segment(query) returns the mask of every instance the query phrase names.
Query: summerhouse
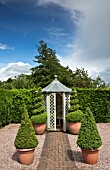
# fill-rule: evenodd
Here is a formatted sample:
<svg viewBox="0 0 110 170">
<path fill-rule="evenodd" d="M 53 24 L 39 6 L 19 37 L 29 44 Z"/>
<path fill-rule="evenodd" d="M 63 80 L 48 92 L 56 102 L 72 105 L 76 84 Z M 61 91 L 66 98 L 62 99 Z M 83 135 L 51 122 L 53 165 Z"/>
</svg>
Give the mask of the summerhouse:
<svg viewBox="0 0 110 170">
<path fill-rule="evenodd" d="M 68 112 L 69 105 L 70 99 L 70 94 L 71 90 L 72 89 L 68 88 L 60 82 L 58 80 L 56 75 L 55 78 L 47 87 L 46 87 L 42 89 L 44 95 L 44 99 L 47 113 L 48 115 L 47 126 L 47 130 L 54 131 L 61 130 L 66 131 L 66 123 L 65 116 Z"/>
</svg>

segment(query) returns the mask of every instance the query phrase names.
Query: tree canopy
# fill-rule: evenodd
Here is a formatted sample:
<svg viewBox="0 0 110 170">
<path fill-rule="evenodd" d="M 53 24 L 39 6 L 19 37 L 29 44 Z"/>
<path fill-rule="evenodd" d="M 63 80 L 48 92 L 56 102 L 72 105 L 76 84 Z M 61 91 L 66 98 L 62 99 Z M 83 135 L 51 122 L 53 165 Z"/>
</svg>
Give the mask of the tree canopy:
<svg viewBox="0 0 110 170">
<path fill-rule="evenodd" d="M 105 87 L 106 85 L 104 81 L 99 77 L 96 78 L 96 80 L 93 80 L 90 76 L 89 78 L 88 72 L 83 69 L 85 68 L 78 69 L 80 68 L 76 68 L 76 71 L 73 72 L 69 67 L 70 66 L 65 67 L 61 65 L 59 59 L 57 58 L 55 50 L 51 50 L 53 49 L 47 47 L 47 45 L 44 41 L 40 41 L 40 46 L 37 45 L 36 48 L 37 46 L 38 55 L 34 58 L 37 59 L 33 61 L 37 63 L 37 66 L 33 68 L 32 69 L 32 77 L 34 81 L 34 83 L 38 85 L 39 86 L 44 87 L 48 85 L 54 78 L 55 75 L 57 75 L 59 80 L 60 81 L 65 85 L 69 87 L 75 87 L 88 88 Z"/>
<path fill-rule="evenodd" d="M 88 71 L 85 71 L 84 68 L 76 68 L 76 71 L 72 71 L 69 67 L 70 66 L 65 67 L 61 65 L 59 60 L 56 55 L 56 51 L 48 47 L 46 43 L 42 40 L 39 42 L 40 46 L 36 45 L 37 51 L 38 52 L 33 61 L 36 63 L 36 66 L 32 68 L 31 69 L 32 72 L 31 75 L 28 75 L 22 74 L 17 77 L 15 77 L 15 79 L 10 78 L 6 81 L 2 82 L 0 82 L 0 88 L 11 89 L 15 88 L 19 89 L 21 88 L 25 88 L 29 89 L 35 87 L 41 87 L 43 88 L 49 84 L 53 80 L 55 75 L 57 75 L 59 81 L 61 82 L 68 87 L 73 88 L 71 87 L 88 88 L 94 88 L 107 87 L 107 85 L 99 76 L 95 79 L 93 79 L 88 75 Z"/>
</svg>

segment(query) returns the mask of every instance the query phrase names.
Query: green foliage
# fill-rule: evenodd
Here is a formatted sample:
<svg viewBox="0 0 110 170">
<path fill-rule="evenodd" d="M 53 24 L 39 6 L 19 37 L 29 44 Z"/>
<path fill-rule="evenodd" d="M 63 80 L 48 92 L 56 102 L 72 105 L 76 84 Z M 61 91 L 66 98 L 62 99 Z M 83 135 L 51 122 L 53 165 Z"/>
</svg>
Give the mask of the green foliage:
<svg viewBox="0 0 110 170">
<path fill-rule="evenodd" d="M 14 90 L 12 105 L 12 107 L 11 114 L 13 115 L 12 120 L 12 122 L 17 123 L 19 123 L 21 120 L 22 115 L 24 107 L 24 102 L 27 106 L 27 107 L 29 115 L 30 117 L 32 114 L 34 102 L 35 90 L 35 89 L 28 90 L 24 89 L 19 89 L 21 90 Z"/>
<path fill-rule="evenodd" d="M 36 90 L 36 95 L 34 100 L 35 102 L 33 113 L 33 116 L 31 118 L 32 123 L 40 124 L 45 123 L 46 123 L 47 119 L 47 113 L 45 111 L 45 107 L 43 106 L 44 102 L 42 91 L 42 88 L 38 88 L 37 92 Z"/>
<path fill-rule="evenodd" d="M 78 97 L 81 110 L 83 111 L 88 107 L 90 108 L 95 118 L 95 120 L 97 123 L 101 123 L 101 122 L 105 123 L 110 122 L 110 101 L 109 103 L 110 99 L 110 89 L 77 89 Z"/>
<path fill-rule="evenodd" d="M 38 124 L 42 124 L 47 122 L 47 113 L 45 111 L 44 113 L 36 115 L 33 115 L 31 118 L 32 123 Z"/>
<path fill-rule="evenodd" d="M 71 93 L 70 102 L 70 108 L 68 110 L 68 114 L 66 116 L 66 121 L 69 122 L 81 122 L 82 117 L 83 113 L 83 112 L 79 110 L 79 106 L 78 102 L 79 102 L 77 95 L 77 90 L 76 92 L 75 88 L 73 88 Z"/>
<path fill-rule="evenodd" d="M 32 68 L 32 76 L 34 80 L 35 83 L 39 86 L 44 87 L 46 86 L 53 80 L 55 73 L 58 74 L 61 68 L 60 65 L 59 61 L 56 56 L 56 52 L 53 50 L 47 47 L 47 45 L 44 41 L 40 41 L 40 46 L 36 45 L 38 51 L 38 55 L 36 56 L 35 57 L 36 61 L 35 59 L 34 62 L 37 62 L 39 65 L 34 68 Z"/>
<path fill-rule="evenodd" d="M 32 115 L 36 115 L 41 114 L 45 112 L 45 107 L 43 106 L 44 102 L 42 91 L 42 88 L 39 87 L 35 94 L 34 103 L 34 108 L 32 113 L 34 114 Z"/>
<path fill-rule="evenodd" d="M 33 74 L 29 75 L 22 74 L 14 78 L 15 79 L 10 78 L 6 81 L 2 82 L 0 82 L 0 88 L 9 89 L 28 89 L 36 87 L 41 87 L 43 88 L 47 86 L 53 80 L 55 75 L 58 75 L 58 79 L 65 85 L 68 87 L 72 88 L 73 87 L 78 88 L 76 87 L 83 88 L 102 88 L 110 86 L 106 84 L 99 76 L 94 80 L 88 75 L 88 71 L 83 68 L 79 69 L 80 68 L 76 68 L 76 71 L 72 72 L 74 71 L 70 69 L 69 66 L 65 67 L 63 67 L 60 63 L 59 59 L 57 58 L 55 50 L 53 50 L 50 48 L 48 48 L 47 43 L 45 43 L 43 40 L 39 41 L 40 45 L 41 46 L 36 45 L 37 50 L 37 54 L 35 57 L 34 63 L 35 61 L 36 63 L 38 65 L 31 69 Z"/>
<path fill-rule="evenodd" d="M 40 46 L 36 45 L 38 54 L 35 58 L 34 62 L 38 63 L 37 64 L 37 66 L 31 69 L 32 71 L 32 75 L 33 81 L 39 88 L 39 86 L 43 88 L 47 86 L 54 78 L 54 75 L 58 75 L 58 79 L 65 85 L 68 87 L 72 87 L 87 88 L 106 87 L 106 85 L 104 81 L 99 77 L 95 80 L 91 79 L 88 74 L 87 71 L 84 70 L 84 68 L 80 69 L 77 68 L 75 72 L 72 71 L 69 67 L 70 66 L 64 67 L 62 66 L 56 55 L 56 52 L 50 48 L 48 48 L 47 43 L 46 43 L 42 40 L 38 43 L 40 43 Z"/>
<path fill-rule="evenodd" d="M 28 89 L 30 89 L 36 87 L 34 83 L 33 82 L 32 76 L 30 75 L 20 74 L 22 75 L 19 75 L 13 79 L 11 78 L 10 78 L 6 81 L 0 83 L 0 88 L 7 89 L 11 89 L 9 90 L 14 89 L 25 89 L 23 88 Z"/>
<path fill-rule="evenodd" d="M 66 115 L 66 121 L 69 122 L 80 122 L 82 120 L 83 112 L 81 110 L 77 110 L 77 111 L 72 112 Z"/>
<path fill-rule="evenodd" d="M 29 116 L 27 111 L 25 108 L 23 115 L 22 114 L 22 119 L 20 127 L 18 131 L 15 139 L 14 144 L 17 149 L 29 149 L 34 148 L 38 145 L 38 141 L 36 137 L 35 132 L 30 119 L 29 120 Z"/>
<path fill-rule="evenodd" d="M 0 127 L 1 127 L 7 124 L 12 123 L 19 123 L 21 122 L 22 112 L 23 114 L 24 104 L 28 105 L 27 106 L 28 112 L 29 112 L 29 116 L 31 117 L 35 102 L 34 103 L 34 98 L 36 89 L 29 89 L 31 90 L 23 89 L 18 90 L 16 89 L 12 90 L 8 90 L 0 89 Z"/>
<path fill-rule="evenodd" d="M 100 136 L 96 125 L 95 120 L 90 109 L 88 108 L 86 108 L 86 112 L 83 115 L 83 117 L 81 123 L 81 127 L 78 135 L 77 144 L 80 147 L 86 149 L 97 149 L 102 145 L 102 141 Z"/>
<path fill-rule="evenodd" d="M 79 110 L 79 102 L 76 89 L 74 88 L 73 88 L 71 93 L 70 100 L 70 104 L 69 113 L 72 112 Z"/>
<path fill-rule="evenodd" d="M 11 91 L 7 91 L 3 89 L 0 89 L 0 127 L 4 126 L 5 125 L 10 123 L 12 119 L 12 115 L 10 114 L 12 105 L 12 101 L 13 93 Z"/>
<path fill-rule="evenodd" d="M 12 90 L 0 89 L 0 127 L 10 123 L 19 123 L 21 122 L 22 112 L 23 114 L 24 102 L 27 106 L 29 117 L 33 116 L 31 115 L 39 114 L 45 112 L 45 108 L 43 105 L 43 98 L 42 89 L 36 88 L 28 90 L 29 89 L 14 89 Z M 74 94 L 73 90 L 71 94 L 70 105 L 73 106 L 69 108 L 69 113 L 79 109 L 79 105 L 80 105 L 80 109 L 84 112 L 87 106 L 88 107 L 91 109 L 91 110 L 94 116 L 96 122 L 99 123 L 104 122 L 102 123 L 110 122 L 110 89 L 81 89 L 77 88 L 77 95 L 78 95 L 77 99 L 74 100 Z M 74 109 L 74 105 L 76 105 L 75 107 Z"/>
</svg>

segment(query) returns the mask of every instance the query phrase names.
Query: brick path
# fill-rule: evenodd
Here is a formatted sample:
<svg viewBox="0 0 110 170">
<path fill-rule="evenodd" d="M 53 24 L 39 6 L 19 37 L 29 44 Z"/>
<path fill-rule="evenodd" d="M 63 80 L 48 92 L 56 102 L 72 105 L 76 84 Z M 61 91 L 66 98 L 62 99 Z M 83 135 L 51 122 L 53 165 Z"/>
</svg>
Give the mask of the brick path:
<svg viewBox="0 0 110 170">
<path fill-rule="evenodd" d="M 39 159 L 39 164 L 37 170 L 77 170 L 77 166 L 76 168 L 74 161 L 72 157 L 71 150 L 68 138 L 66 133 L 60 132 L 48 132 L 46 135 L 45 141 L 42 152 L 40 160 Z"/>
</svg>

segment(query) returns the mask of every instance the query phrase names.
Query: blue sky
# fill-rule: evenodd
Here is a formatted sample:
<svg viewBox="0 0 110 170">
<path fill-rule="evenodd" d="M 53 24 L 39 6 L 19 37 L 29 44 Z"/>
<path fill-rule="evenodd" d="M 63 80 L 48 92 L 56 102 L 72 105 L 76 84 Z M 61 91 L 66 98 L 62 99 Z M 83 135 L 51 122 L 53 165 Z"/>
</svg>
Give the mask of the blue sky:
<svg viewBox="0 0 110 170">
<path fill-rule="evenodd" d="M 38 45 L 40 40 L 44 40 L 48 45 L 51 48 L 56 50 L 57 55 L 60 60 L 62 65 L 65 66 L 69 65 L 73 72 L 76 68 L 80 68 L 82 67 L 88 70 L 89 75 L 94 78 L 99 75 L 107 82 L 110 82 L 110 69 L 109 65 L 110 61 L 110 35 L 109 37 L 110 29 L 110 0 L 95 0 L 91 1 L 83 0 L 33 0 L 0 0 L 0 80 L 5 80 L 9 78 L 22 73 L 26 74 L 30 73 L 29 69 L 37 64 L 33 62 L 34 57 L 37 53 L 36 48 L 36 44 Z"/>
</svg>

